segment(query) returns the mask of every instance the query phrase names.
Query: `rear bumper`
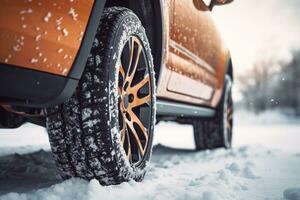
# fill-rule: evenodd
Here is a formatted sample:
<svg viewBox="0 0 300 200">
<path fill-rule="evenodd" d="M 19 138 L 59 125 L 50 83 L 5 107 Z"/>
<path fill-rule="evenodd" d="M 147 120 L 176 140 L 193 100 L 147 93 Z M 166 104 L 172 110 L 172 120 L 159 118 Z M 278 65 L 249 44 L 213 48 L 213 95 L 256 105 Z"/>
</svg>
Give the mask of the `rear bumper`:
<svg viewBox="0 0 300 200">
<path fill-rule="evenodd" d="M 52 74 L 18 67 L 4 64 L 0 64 L 0 72 L 1 76 L 0 81 L 0 105 L 14 105 L 30 107 L 38 107 L 42 108 L 47 107 L 51 107 L 59 104 L 71 97 L 76 88 L 78 83 L 78 79 L 74 79 Z"/>
</svg>

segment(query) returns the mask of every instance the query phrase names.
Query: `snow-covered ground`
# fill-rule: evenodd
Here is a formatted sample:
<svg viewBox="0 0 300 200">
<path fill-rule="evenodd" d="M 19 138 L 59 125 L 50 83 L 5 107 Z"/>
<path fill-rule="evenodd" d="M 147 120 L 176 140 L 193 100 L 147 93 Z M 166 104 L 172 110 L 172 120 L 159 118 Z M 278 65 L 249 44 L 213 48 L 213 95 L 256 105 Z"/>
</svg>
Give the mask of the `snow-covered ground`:
<svg viewBox="0 0 300 200">
<path fill-rule="evenodd" d="M 17 130 L 0 130 L 0 196 L 1 200 L 31 199 L 56 200 L 60 199 L 65 200 L 132 199 L 153 199 L 158 200 L 163 199 L 194 200 L 232 200 L 236 199 L 265 200 L 300 200 L 300 121 L 287 119 L 277 113 L 269 113 L 262 116 L 257 116 L 246 113 L 237 113 L 233 150 L 220 149 L 212 151 L 198 152 L 193 151 L 194 146 L 191 126 L 181 126 L 174 123 L 161 123 L 157 126 L 156 133 L 155 145 L 151 165 L 148 173 L 143 183 L 129 182 L 116 186 L 102 187 L 94 180 L 90 182 L 78 179 L 63 181 L 57 175 L 57 171 L 52 159 L 46 133 L 43 128 L 27 124 Z"/>
</svg>

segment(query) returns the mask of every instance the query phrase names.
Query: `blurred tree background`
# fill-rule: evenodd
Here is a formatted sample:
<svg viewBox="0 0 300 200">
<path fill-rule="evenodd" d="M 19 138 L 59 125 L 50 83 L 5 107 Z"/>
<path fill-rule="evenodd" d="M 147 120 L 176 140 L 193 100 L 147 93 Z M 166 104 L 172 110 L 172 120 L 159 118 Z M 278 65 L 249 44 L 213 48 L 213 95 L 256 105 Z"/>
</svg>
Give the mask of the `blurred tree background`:
<svg viewBox="0 0 300 200">
<path fill-rule="evenodd" d="M 258 114 L 259 113 L 267 110 L 276 109 L 281 111 L 289 115 L 300 116 L 300 50 L 292 52 L 292 59 L 288 62 L 277 63 L 273 63 L 272 60 L 268 60 L 259 62 L 251 69 L 241 75 L 237 77 L 237 81 L 240 87 L 240 91 L 242 96 L 241 106 L 253 111 Z"/>
</svg>

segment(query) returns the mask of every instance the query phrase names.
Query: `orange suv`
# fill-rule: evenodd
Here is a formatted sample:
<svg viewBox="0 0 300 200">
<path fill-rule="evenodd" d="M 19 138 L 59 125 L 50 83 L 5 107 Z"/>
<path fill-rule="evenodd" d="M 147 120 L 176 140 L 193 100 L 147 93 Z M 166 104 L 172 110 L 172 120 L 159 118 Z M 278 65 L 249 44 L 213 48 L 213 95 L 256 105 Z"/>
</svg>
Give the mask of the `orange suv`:
<svg viewBox="0 0 300 200">
<path fill-rule="evenodd" d="M 102 185 L 115 184 L 132 179 L 139 181 L 143 179 L 152 150 L 153 132 L 156 122 L 170 120 L 193 125 L 196 146 L 197 150 L 210 149 L 221 147 L 231 147 L 233 106 L 231 92 L 233 73 L 231 58 L 228 50 L 222 41 L 211 17 L 211 11 L 214 6 L 229 3 L 233 0 L 213 0 L 209 1 L 195 0 L 62 0 L 35 1 L 29 0 L 1 0 L 0 12 L 0 124 L 2 128 L 15 128 L 27 121 L 47 127 L 52 151 L 63 178 L 76 177 L 99 180 Z"/>
</svg>

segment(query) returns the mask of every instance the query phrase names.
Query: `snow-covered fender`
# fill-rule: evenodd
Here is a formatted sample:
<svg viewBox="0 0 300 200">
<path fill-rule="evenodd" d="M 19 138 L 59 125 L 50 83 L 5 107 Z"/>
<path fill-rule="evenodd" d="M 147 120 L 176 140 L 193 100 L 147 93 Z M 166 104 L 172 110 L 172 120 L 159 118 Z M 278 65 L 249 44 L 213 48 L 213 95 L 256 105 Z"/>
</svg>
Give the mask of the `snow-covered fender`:
<svg viewBox="0 0 300 200">
<path fill-rule="evenodd" d="M 83 1 L 77 0 L 49 1 L 35 1 L 27 0 L 23 1 L 15 0 L 4 0 L 0 2 L 0 66 L 0 104 L 5 104 L 35 107 L 46 107 L 56 105 L 63 102 L 72 95 L 83 72 L 99 23 L 106 0 L 87 0 Z"/>
</svg>

